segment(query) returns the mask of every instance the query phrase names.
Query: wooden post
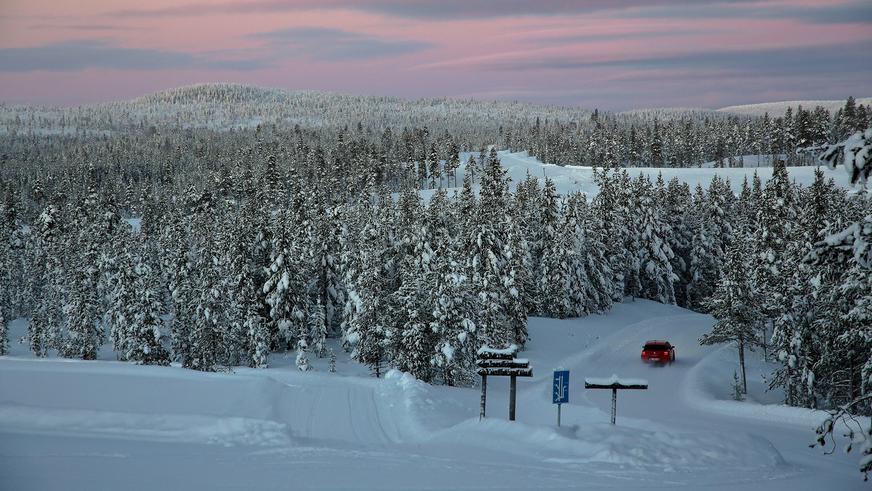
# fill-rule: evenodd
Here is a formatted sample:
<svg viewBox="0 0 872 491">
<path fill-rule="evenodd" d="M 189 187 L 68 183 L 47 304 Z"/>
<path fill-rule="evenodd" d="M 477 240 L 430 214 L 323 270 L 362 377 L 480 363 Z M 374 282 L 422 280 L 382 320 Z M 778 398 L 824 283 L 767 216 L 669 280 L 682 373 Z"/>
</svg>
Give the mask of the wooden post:
<svg viewBox="0 0 872 491">
<path fill-rule="evenodd" d="M 476 361 L 478 368 L 477 373 L 482 376 L 482 390 L 480 408 L 480 420 L 486 417 L 486 402 L 487 376 L 511 376 L 510 391 L 509 420 L 514 422 L 516 409 L 516 383 L 517 377 L 532 377 L 532 370 L 529 366 L 529 361 L 525 359 L 517 359 L 513 357 L 517 351 L 517 347 L 513 345 L 508 348 L 502 349 L 492 349 L 485 346 L 479 349 L 477 353 L 479 357 Z"/>
<path fill-rule="evenodd" d="M 486 402 L 487 380 L 487 375 L 482 375 L 482 385 L 481 383 L 482 388 L 480 404 L 480 420 L 485 417 L 486 409 Z"/>
<path fill-rule="evenodd" d="M 616 412 L 617 394 L 617 390 L 616 388 L 612 388 L 612 393 L 611 416 L 611 424 L 616 424 Z"/>
<path fill-rule="evenodd" d="M 611 424 L 616 424 L 617 396 L 618 389 L 640 389 L 644 390 L 648 389 L 648 385 L 647 381 L 631 381 L 623 382 L 614 374 L 611 379 L 585 379 L 585 389 L 609 389 L 612 391 L 611 412 Z"/>
<path fill-rule="evenodd" d="M 516 376 L 511 374 L 510 381 L 510 395 L 509 418 L 510 421 L 515 421 L 516 397 Z"/>
</svg>

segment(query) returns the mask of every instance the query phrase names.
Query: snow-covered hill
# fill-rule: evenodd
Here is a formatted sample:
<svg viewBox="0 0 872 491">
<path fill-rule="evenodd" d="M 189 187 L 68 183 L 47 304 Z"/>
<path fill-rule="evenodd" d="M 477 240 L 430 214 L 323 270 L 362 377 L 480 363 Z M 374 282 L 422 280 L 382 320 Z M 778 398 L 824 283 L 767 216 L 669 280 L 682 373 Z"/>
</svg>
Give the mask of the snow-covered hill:
<svg viewBox="0 0 872 491">
<path fill-rule="evenodd" d="M 775 102 L 730 106 L 718 109 L 716 110 L 719 112 L 750 116 L 763 116 L 766 112 L 771 116 L 779 116 L 783 114 L 789 106 L 795 109 L 800 106 L 806 109 L 811 109 L 820 106 L 833 113 L 845 105 L 846 100 L 798 100 L 796 101 L 789 101 Z M 869 106 L 872 102 L 872 97 L 857 98 L 855 103 Z"/>
<path fill-rule="evenodd" d="M 506 422 L 507 381 L 494 379 L 489 385 L 487 420 L 477 418 L 478 389 L 428 386 L 396 371 L 376 380 L 343 357 L 335 374 L 318 361 L 315 372 L 298 373 L 279 355 L 273 355 L 274 368 L 259 370 L 240 368 L 231 373 L 199 373 L 175 367 L 145 367 L 110 361 L 88 362 L 29 358 L 25 346 L 15 345 L 13 356 L 0 357 L 0 474 L 7 489 L 519 489 L 596 489 L 681 488 L 758 489 L 764 481 L 767 489 L 861 489 L 853 456 L 831 455 L 806 447 L 822 414 L 800 409 L 760 404 L 779 400 L 779 394 L 764 393 L 759 378 L 767 366 L 760 360 L 751 362 L 751 397 L 759 402 L 725 401 L 736 359 L 732 348 L 700 347 L 695 340 L 712 325 L 712 318 L 671 306 L 641 300 L 617 305 L 610 314 L 567 320 L 531 318 L 528 351 L 535 378 L 519 381 L 518 423 Z M 608 424 L 609 394 L 583 390 L 583 378 L 614 374 L 648 379 L 650 390 L 619 394 L 617 427 Z M 677 346 L 677 362 L 670 366 L 650 366 L 640 363 L 638 349 L 649 338 L 667 338 Z M 570 369 L 570 403 L 563 407 L 563 428 L 555 427 L 556 409 L 550 402 L 551 369 Z M 24 334 L 23 320 L 12 323 L 13 336 Z"/>
</svg>

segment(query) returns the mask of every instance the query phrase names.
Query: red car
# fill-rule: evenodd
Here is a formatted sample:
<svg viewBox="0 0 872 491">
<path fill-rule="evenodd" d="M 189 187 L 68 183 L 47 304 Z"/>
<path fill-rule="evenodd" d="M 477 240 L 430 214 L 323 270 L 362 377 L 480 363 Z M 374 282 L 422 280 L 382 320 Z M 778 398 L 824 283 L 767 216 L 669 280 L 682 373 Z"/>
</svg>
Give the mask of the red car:
<svg viewBox="0 0 872 491">
<path fill-rule="evenodd" d="M 641 357 L 642 361 L 663 362 L 668 362 L 670 363 L 675 361 L 675 348 L 668 341 L 658 340 L 651 340 L 646 342 L 642 350 Z"/>
</svg>

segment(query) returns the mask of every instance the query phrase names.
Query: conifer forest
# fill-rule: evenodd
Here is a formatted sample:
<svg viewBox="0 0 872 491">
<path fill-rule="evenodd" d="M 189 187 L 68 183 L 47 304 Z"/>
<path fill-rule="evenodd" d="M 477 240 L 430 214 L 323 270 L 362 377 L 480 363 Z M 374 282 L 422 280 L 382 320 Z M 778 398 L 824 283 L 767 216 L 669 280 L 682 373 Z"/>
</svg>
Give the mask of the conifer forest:
<svg viewBox="0 0 872 491">
<path fill-rule="evenodd" d="M 436 119 L 431 104 L 302 94 L 297 101 L 311 117 L 327 106 L 320 124 L 272 123 L 248 127 L 177 127 L 169 115 L 140 112 L 140 104 L 188 104 L 205 99 L 225 108 L 216 119 L 234 120 L 267 97 L 253 89 L 228 86 L 200 86 L 151 96 L 130 105 L 75 111 L 17 114 L 2 136 L 0 255 L 2 319 L 31 318 L 25 341 L 36 356 L 94 359 L 99 345 L 110 339 L 119 360 L 213 371 L 235 366 L 266 367 L 269 352 L 296 351 L 327 357 L 326 339 L 333 338 L 376 375 L 393 366 L 431 384 L 468 385 L 474 382 L 476 351 L 483 345 L 525 345 L 527 316 L 565 318 L 607 312 L 614 303 L 643 298 L 712 314 L 719 322 L 704 343 L 740 338 L 746 348 L 760 348 L 780 364 L 769 383 L 785 388 L 785 404 L 831 410 L 864 395 L 872 379 L 872 304 L 870 274 L 871 196 L 834 186 L 819 170 L 808 187 L 790 181 L 790 167 L 818 157 L 798 150 L 842 141 L 872 125 L 872 110 L 851 100 L 833 115 L 824 109 L 788 108 L 784 115 L 744 118 L 687 113 L 649 114 L 576 113 L 542 107 L 536 120 L 509 118 L 507 104 L 451 103 Z M 510 182 L 495 150 L 524 148 L 544 162 L 592 162 L 598 195 L 558 194 L 549 178 Z M 634 167 L 738 166 L 744 154 L 777 154 L 771 179 L 745 179 L 738 194 L 716 174 L 707 187 L 635 174 Z M 349 101 L 366 118 L 356 122 L 341 113 Z M 482 115 L 474 131 L 460 123 L 471 114 Z M 213 110 L 205 110 L 191 121 L 212 121 Z M 394 114 L 399 103 L 414 109 Z M 3 330 L 2 351 L 10 341 Z"/>
</svg>

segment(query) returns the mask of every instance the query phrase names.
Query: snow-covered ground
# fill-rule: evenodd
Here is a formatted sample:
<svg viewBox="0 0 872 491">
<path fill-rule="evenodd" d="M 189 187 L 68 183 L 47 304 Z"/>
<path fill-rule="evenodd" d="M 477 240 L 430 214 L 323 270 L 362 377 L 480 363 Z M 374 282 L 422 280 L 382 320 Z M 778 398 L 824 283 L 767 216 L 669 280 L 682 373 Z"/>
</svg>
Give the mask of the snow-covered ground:
<svg viewBox="0 0 872 491">
<path fill-rule="evenodd" d="M 270 370 L 235 368 L 232 373 L 205 374 L 174 367 L 146 367 L 111 361 L 111 353 L 104 349 L 98 362 L 30 358 L 24 345 L 12 342 L 12 355 L 0 359 L 0 489 L 90 489 L 568 489 L 860 489 L 864 487 L 856 466 L 858 456 L 839 453 L 828 456 L 808 447 L 821 413 L 775 405 L 781 395 L 763 392 L 766 363 L 751 354 L 749 402 L 728 400 L 736 356 L 731 347 L 700 347 L 696 339 L 712 325 L 711 317 L 670 306 L 640 300 L 616 305 L 609 314 L 569 320 L 531 319 L 529 348 L 519 356 L 529 358 L 535 377 L 518 381 L 518 422 L 507 423 L 507 378 L 489 382 L 488 419 L 478 421 L 478 389 L 428 386 L 396 371 L 376 380 L 340 351 L 336 374 L 327 372 L 327 360 L 314 360 L 315 370 L 304 374 L 293 368 L 292 355 L 273 355 Z M 617 427 L 609 424 L 610 392 L 583 389 L 583 379 L 612 376 L 648 380 L 649 389 L 619 393 Z M 639 350 L 647 339 L 668 339 L 676 346 L 677 362 L 664 366 L 642 364 Z M 563 406 L 562 427 L 556 428 L 556 407 L 551 404 L 551 371 L 556 368 L 570 369 L 570 403 Z M 11 324 L 12 338 L 20 337 L 27 326 L 22 319 Z"/>
<path fill-rule="evenodd" d="M 498 155 L 502 165 L 506 170 L 514 185 L 524 180 L 528 174 L 542 181 L 547 177 L 554 181 L 558 192 L 562 194 L 575 191 L 583 192 L 590 198 L 598 193 L 598 187 L 593 179 L 593 168 L 588 166 L 558 165 L 546 164 L 524 152 L 499 151 Z M 691 186 L 691 191 L 698 183 L 707 188 L 715 174 L 729 180 L 733 191 L 738 194 L 746 177 L 750 183 L 755 171 L 764 184 L 772 175 L 770 156 L 747 155 L 742 157 L 745 164 L 745 168 L 714 168 L 714 162 L 705 163 L 699 168 L 652 168 L 648 167 L 628 168 L 629 175 L 634 178 L 641 173 L 654 181 L 660 173 L 666 182 L 675 177 Z M 807 186 L 813 182 L 816 167 L 812 166 L 788 167 L 789 177 L 800 185 Z M 832 178 L 838 186 L 853 189 L 847 172 L 842 168 L 831 169 L 821 166 L 826 178 Z M 460 155 L 462 164 L 458 171 L 457 184 L 461 185 L 466 168 L 465 163 L 471 154 L 465 153 Z M 421 195 L 426 199 L 433 195 L 434 190 L 424 190 Z"/>
<path fill-rule="evenodd" d="M 791 101 L 773 102 L 742 105 L 723 107 L 715 111 L 719 112 L 750 116 L 762 116 L 767 113 L 772 117 L 778 117 L 783 115 L 789 106 L 796 110 L 800 105 L 805 109 L 810 110 L 820 106 L 832 113 L 845 106 L 846 100 L 796 100 Z M 872 104 L 872 98 L 868 97 L 855 99 L 857 105 L 862 104 L 867 105 Z"/>
</svg>

